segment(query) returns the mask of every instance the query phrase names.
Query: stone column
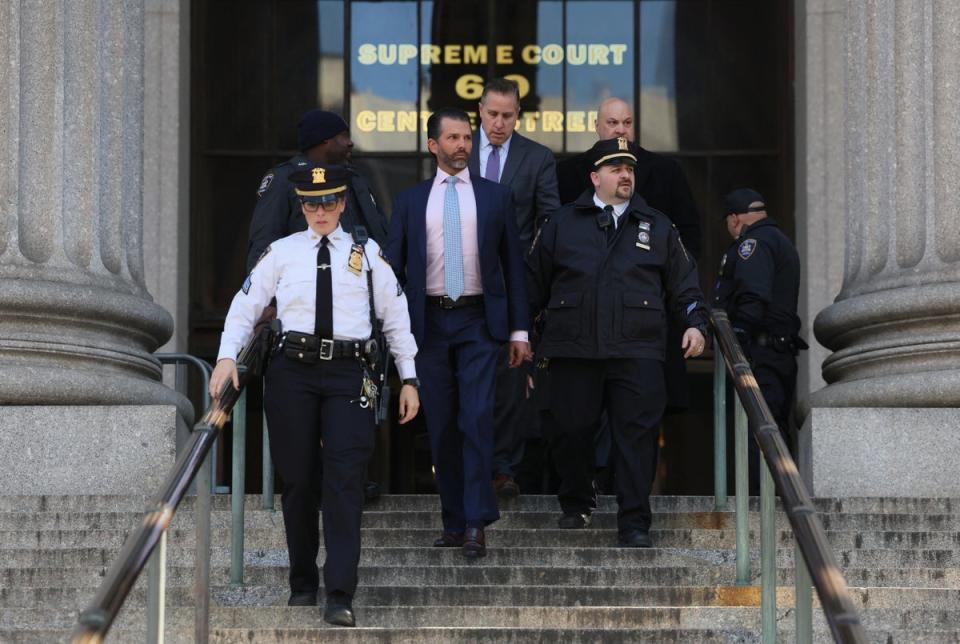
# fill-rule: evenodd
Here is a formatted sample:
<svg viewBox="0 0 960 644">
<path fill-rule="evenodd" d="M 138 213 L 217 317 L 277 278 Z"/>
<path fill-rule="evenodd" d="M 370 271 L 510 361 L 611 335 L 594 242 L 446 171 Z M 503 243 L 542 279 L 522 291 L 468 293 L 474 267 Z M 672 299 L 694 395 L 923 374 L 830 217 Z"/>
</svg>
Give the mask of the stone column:
<svg viewBox="0 0 960 644">
<path fill-rule="evenodd" d="M 78 444 L 92 444 L 98 452 L 130 450 L 169 455 L 173 422 L 145 434 L 125 426 L 109 427 L 114 406 L 146 405 L 193 414 L 187 402 L 159 382 L 160 365 L 150 354 L 172 334 L 172 317 L 152 301 L 145 287 L 142 239 L 143 188 L 144 0 L 9 0 L 0 6 L 0 412 L 18 424 L 0 423 L 0 471 L 8 470 L 3 484 L 22 482 L 50 463 L 26 458 L 39 452 L 70 454 Z M 102 460 L 59 473 L 79 481 L 105 466 Z M 75 406 L 99 406 L 101 415 L 77 414 Z M 137 435 L 137 442 L 126 445 L 118 438 Z M 37 433 L 28 432 L 31 421 L 37 424 Z"/>
<path fill-rule="evenodd" d="M 960 4 L 949 0 L 867 0 L 846 3 L 846 105 L 844 122 L 846 158 L 846 238 L 843 285 L 834 303 L 816 317 L 816 339 L 834 352 L 823 362 L 823 375 L 828 385 L 811 396 L 812 458 L 814 486 L 817 494 L 874 494 L 957 495 L 960 487 L 947 463 L 960 450 L 960 419 L 935 409 L 960 406 L 960 152 L 960 122 L 955 113 L 960 100 Z M 863 411 L 835 409 L 842 407 L 870 408 Z"/>
</svg>

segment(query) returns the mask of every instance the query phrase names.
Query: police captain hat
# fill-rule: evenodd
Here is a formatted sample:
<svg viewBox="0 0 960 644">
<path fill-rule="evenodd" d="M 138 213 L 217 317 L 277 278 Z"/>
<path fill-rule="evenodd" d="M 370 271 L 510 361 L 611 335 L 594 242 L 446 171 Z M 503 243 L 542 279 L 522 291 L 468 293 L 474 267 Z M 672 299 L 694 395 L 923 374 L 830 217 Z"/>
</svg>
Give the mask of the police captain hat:
<svg viewBox="0 0 960 644">
<path fill-rule="evenodd" d="M 637 161 L 636 157 L 630 149 L 630 145 L 628 141 L 624 136 L 615 138 L 598 141 L 586 154 L 591 167 L 595 172 L 601 165 L 618 165 L 624 163 L 631 165 L 636 165 Z"/>
<path fill-rule="evenodd" d="M 766 210 L 764 197 L 758 192 L 752 189 L 746 188 L 741 188 L 732 191 L 726 195 L 724 199 L 725 203 L 724 217 L 733 214 L 738 214 L 750 212 L 761 212 Z M 759 203 L 759 205 L 750 205 L 755 203 Z"/>
<path fill-rule="evenodd" d="M 305 151 L 332 138 L 338 134 L 348 130 L 348 125 L 341 116 L 333 112 L 314 109 L 303 115 L 298 125 L 298 146 L 301 151 Z"/>
<path fill-rule="evenodd" d="M 322 165 L 316 164 L 311 167 L 291 173 L 289 177 L 290 182 L 294 184 L 295 192 L 303 201 L 314 202 L 329 202 L 334 201 L 345 193 L 350 180 L 350 173 L 345 167 L 338 165 Z"/>
</svg>

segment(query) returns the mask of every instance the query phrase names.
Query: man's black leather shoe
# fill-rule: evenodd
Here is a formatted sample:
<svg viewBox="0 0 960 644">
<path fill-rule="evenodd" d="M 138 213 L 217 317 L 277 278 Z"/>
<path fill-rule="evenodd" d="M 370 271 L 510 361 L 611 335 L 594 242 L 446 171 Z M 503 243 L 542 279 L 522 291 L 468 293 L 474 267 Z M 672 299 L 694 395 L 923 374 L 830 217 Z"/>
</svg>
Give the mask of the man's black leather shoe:
<svg viewBox="0 0 960 644">
<path fill-rule="evenodd" d="M 558 520 L 558 526 L 562 529 L 582 529 L 590 526 L 592 518 L 590 514 L 566 514 Z"/>
<path fill-rule="evenodd" d="M 326 607 L 324 613 L 324 620 L 331 625 L 347 627 L 353 627 L 356 625 L 355 618 L 352 608 L 351 598 L 343 593 L 337 592 L 333 592 L 327 599 Z"/>
<path fill-rule="evenodd" d="M 652 542 L 648 530 L 644 529 L 639 529 L 619 534 L 619 545 L 622 547 L 647 548 L 652 547 Z"/>
<path fill-rule="evenodd" d="M 302 591 L 300 592 L 292 592 L 288 600 L 288 606 L 317 606 L 317 591 Z"/>
</svg>

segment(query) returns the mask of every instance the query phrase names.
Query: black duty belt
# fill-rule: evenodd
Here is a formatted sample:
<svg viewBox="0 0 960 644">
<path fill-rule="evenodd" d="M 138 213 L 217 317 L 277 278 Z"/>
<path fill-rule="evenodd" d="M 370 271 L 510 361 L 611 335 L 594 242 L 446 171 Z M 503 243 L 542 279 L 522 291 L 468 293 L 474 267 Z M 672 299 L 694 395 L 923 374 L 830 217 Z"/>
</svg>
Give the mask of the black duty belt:
<svg viewBox="0 0 960 644">
<path fill-rule="evenodd" d="M 430 306 L 438 307 L 446 310 L 478 305 L 482 305 L 484 296 L 482 294 L 478 295 L 470 295 L 462 296 L 455 300 L 452 299 L 447 296 L 426 296 L 426 303 Z"/>
<path fill-rule="evenodd" d="M 291 331 L 282 335 L 278 348 L 289 358 L 306 363 L 314 363 L 320 360 L 328 360 L 346 358 L 359 358 L 366 355 L 368 340 L 341 340 L 322 338 L 315 335 Z"/>
<path fill-rule="evenodd" d="M 808 348 L 805 342 L 800 338 L 793 336 L 773 334 L 762 332 L 755 335 L 754 342 L 757 346 L 771 348 L 779 352 L 797 355 L 799 350 Z"/>
</svg>

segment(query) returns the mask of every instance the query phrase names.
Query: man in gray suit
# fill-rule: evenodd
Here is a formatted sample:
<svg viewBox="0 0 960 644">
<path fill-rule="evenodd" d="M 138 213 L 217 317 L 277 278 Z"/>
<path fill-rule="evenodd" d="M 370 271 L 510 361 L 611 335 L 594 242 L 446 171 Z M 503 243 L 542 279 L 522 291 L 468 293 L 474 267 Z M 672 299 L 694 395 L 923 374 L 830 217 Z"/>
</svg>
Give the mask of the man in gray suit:
<svg viewBox="0 0 960 644">
<path fill-rule="evenodd" d="M 538 228 L 560 205 L 556 176 L 556 161 L 549 149 L 514 132 L 520 109 L 519 87 L 515 82 L 502 78 L 494 78 L 486 84 L 479 102 L 480 127 L 477 144 L 473 146 L 469 162 L 470 172 L 509 186 L 512 192 L 521 244 L 526 253 Z M 526 425 L 530 419 L 527 415 L 525 369 L 508 369 L 508 354 L 505 345 L 498 360 L 495 415 L 494 486 L 500 497 L 513 497 L 520 493 L 515 479 L 516 469 L 522 459 Z"/>
</svg>

